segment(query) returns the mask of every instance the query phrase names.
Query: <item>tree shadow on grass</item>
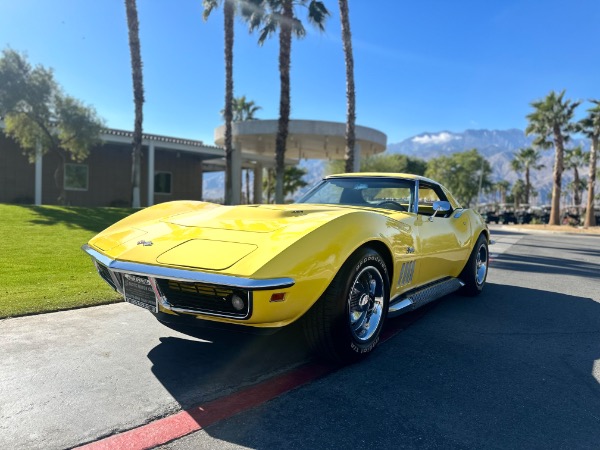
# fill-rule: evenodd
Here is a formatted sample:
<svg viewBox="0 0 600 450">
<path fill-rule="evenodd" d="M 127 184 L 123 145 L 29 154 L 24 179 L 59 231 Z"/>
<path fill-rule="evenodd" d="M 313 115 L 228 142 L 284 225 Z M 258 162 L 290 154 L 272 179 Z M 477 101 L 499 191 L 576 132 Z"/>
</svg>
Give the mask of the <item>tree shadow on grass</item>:
<svg viewBox="0 0 600 450">
<path fill-rule="evenodd" d="M 36 215 L 30 222 L 37 225 L 55 225 L 60 224 L 70 228 L 82 229 L 97 233 L 125 217 L 137 211 L 129 208 L 118 208 L 100 207 L 96 208 L 78 207 L 33 206 L 24 206 Z"/>
</svg>

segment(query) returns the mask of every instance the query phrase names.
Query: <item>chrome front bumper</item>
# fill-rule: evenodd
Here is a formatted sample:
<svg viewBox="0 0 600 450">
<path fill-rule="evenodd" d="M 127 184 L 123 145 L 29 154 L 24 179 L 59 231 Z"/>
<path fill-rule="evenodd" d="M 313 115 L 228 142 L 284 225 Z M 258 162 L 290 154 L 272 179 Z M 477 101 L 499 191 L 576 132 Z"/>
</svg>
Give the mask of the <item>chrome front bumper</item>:
<svg viewBox="0 0 600 450">
<path fill-rule="evenodd" d="M 260 290 L 271 290 L 287 288 L 294 285 L 294 280 L 290 278 L 254 279 L 201 272 L 190 270 L 113 260 L 87 245 L 81 247 L 92 259 L 100 276 L 127 301 L 156 313 L 161 309 L 178 313 L 213 316 L 242 320 L 250 318 L 252 311 L 252 292 Z M 197 305 L 195 298 L 187 297 L 183 304 L 173 300 L 169 301 L 168 288 L 164 283 L 173 282 L 188 283 L 189 288 L 198 290 L 197 285 L 205 285 L 199 290 L 213 289 L 216 294 L 213 298 L 222 298 L 225 302 L 227 294 L 220 294 L 225 289 L 230 289 L 229 294 L 244 297 L 245 309 L 236 311 L 223 309 L 219 311 L 203 305 L 199 298 Z M 139 296 L 128 294 L 125 289 L 126 283 L 124 277 L 131 278 L 140 277 L 147 286 L 139 285 L 142 292 Z"/>
</svg>

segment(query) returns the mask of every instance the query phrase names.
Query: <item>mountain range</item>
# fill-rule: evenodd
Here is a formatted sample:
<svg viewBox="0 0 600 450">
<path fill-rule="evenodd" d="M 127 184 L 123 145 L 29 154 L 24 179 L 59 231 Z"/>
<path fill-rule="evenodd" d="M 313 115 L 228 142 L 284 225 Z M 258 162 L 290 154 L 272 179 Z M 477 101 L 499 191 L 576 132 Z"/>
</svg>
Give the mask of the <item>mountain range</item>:
<svg viewBox="0 0 600 450">
<path fill-rule="evenodd" d="M 497 130 L 467 130 L 461 133 L 446 131 L 422 133 L 397 143 L 388 144 L 386 154 L 401 154 L 426 160 L 441 156 L 468 150 L 475 148 L 487 159 L 493 170 L 491 178 L 492 182 L 507 180 L 512 184 L 517 180 L 525 176 L 512 170 L 511 163 L 515 154 L 519 149 L 531 146 L 533 141 L 533 137 L 525 135 L 524 131 L 519 129 Z M 531 180 L 534 187 L 538 192 L 538 203 L 548 203 L 552 187 L 552 172 L 554 161 L 554 148 L 546 150 L 542 149 L 540 163 L 544 165 L 543 169 L 531 172 Z M 322 178 L 325 172 L 326 162 L 319 160 L 302 160 L 299 165 L 308 171 L 304 178 L 310 185 Z M 222 197 L 222 177 L 207 175 L 206 198 L 215 198 Z M 590 145 L 586 140 L 574 139 L 569 143 L 567 147 L 583 146 L 587 151 Z M 566 170 L 563 175 L 563 189 L 573 178 L 571 170 Z M 587 176 L 587 167 L 581 167 L 580 175 Z"/>
</svg>

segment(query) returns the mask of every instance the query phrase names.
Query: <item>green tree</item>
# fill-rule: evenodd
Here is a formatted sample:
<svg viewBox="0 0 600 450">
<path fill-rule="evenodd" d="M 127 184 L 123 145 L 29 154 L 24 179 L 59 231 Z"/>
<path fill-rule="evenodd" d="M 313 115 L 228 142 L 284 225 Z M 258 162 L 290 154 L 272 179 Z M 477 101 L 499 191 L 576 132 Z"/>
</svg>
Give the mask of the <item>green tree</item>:
<svg viewBox="0 0 600 450">
<path fill-rule="evenodd" d="M 267 38 L 279 31 L 279 61 L 280 83 L 280 97 L 278 127 L 275 146 L 276 156 L 276 178 L 275 195 L 276 203 L 282 203 L 284 199 L 284 177 L 286 144 L 288 135 L 290 112 L 290 75 L 292 35 L 298 38 L 305 37 L 306 31 L 295 10 L 295 6 L 307 7 L 307 20 L 323 32 L 325 20 L 329 14 L 323 2 L 314 0 L 247 0 L 242 8 L 242 13 L 249 23 L 250 32 L 260 28 L 259 39 L 259 45 L 263 44 Z"/>
<path fill-rule="evenodd" d="M 515 171 L 519 172 L 524 170 L 525 177 L 524 194 L 524 203 L 530 204 L 530 196 L 532 188 L 531 186 L 530 177 L 531 170 L 539 170 L 546 167 L 538 162 L 541 156 L 539 150 L 530 147 L 520 149 L 515 155 L 513 160 L 511 162 L 512 167 Z"/>
<path fill-rule="evenodd" d="M 584 222 L 584 226 L 588 227 L 597 225 L 595 220 L 594 207 L 595 188 L 598 147 L 600 136 L 600 100 L 591 100 L 594 106 L 588 110 L 587 116 L 580 121 L 581 130 L 591 141 L 591 145 L 589 161 L 588 184 L 587 186 L 588 196 L 586 207 L 586 214 Z"/>
<path fill-rule="evenodd" d="M 553 173 L 553 184 L 551 210 L 549 221 L 549 225 L 560 225 L 560 205 L 562 182 L 562 176 L 564 169 L 564 148 L 570 137 L 571 133 L 577 131 L 577 126 L 573 121 L 574 111 L 580 103 L 579 101 L 572 102 L 564 99 L 565 90 L 558 94 L 552 91 L 542 100 L 532 102 L 533 112 L 526 116 L 529 123 L 526 129 L 526 135 L 535 135 L 534 145 L 541 148 L 550 148 L 554 146 L 555 152 L 555 157 Z"/>
<path fill-rule="evenodd" d="M 528 203 L 527 194 L 527 190 L 526 183 L 519 179 L 513 185 L 511 191 L 511 196 L 513 199 L 514 205 L 517 209 L 522 203 Z"/>
<path fill-rule="evenodd" d="M 303 179 L 304 175 L 306 175 L 306 170 L 293 166 L 289 166 L 285 168 L 284 177 L 284 183 L 283 185 L 285 197 L 293 195 L 297 190 L 306 186 L 307 184 Z M 267 203 L 271 203 L 275 189 L 275 185 L 276 175 L 274 169 L 267 169 L 267 176 L 263 182 L 263 191 L 266 196 Z"/>
<path fill-rule="evenodd" d="M 59 156 L 61 162 L 54 172 L 56 187 L 62 191 L 57 202 L 65 204 L 67 200 L 61 176 L 64 165 L 68 160 L 81 161 L 86 159 L 92 146 L 97 145 L 100 141 L 100 134 L 104 126 L 103 122 L 97 115 L 95 109 L 64 93 L 54 78 L 52 70 L 39 65 L 32 68 L 25 55 L 10 49 L 4 49 L 0 58 L 0 117 L 4 117 L 5 127 L 4 132 L 18 143 L 31 162 L 35 161 L 36 156 L 51 152 Z"/>
<path fill-rule="evenodd" d="M 232 110 L 233 112 L 233 122 L 238 122 L 252 120 L 256 120 L 255 113 L 262 108 L 256 105 L 254 101 L 250 101 L 246 100 L 246 96 L 242 96 L 240 97 L 235 97 L 233 100 Z M 221 111 L 222 115 L 224 114 L 224 111 Z"/>
<path fill-rule="evenodd" d="M 574 177 L 572 185 L 573 189 L 574 206 L 580 206 L 581 202 L 582 192 L 585 187 L 585 183 L 580 182 L 579 168 L 585 165 L 588 159 L 588 153 L 583 151 L 581 147 L 577 147 L 565 150 L 565 168 L 573 170 Z"/>
<path fill-rule="evenodd" d="M 352 46 L 352 38 L 350 25 L 348 0 L 339 0 L 340 17 L 345 61 L 346 79 L 346 97 L 347 101 L 346 124 L 346 137 L 345 160 L 345 172 L 354 172 L 355 145 L 356 141 L 355 134 L 355 124 L 356 120 L 355 105 L 355 91 L 354 68 L 354 62 Z"/>
<path fill-rule="evenodd" d="M 500 203 L 506 203 L 507 201 L 506 196 L 510 188 L 510 183 L 506 180 L 502 180 L 493 184 L 492 187 L 498 194 Z"/>
<path fill-rule="evenodd" d="M 427 166 L 427 162 L 421 159 L 399 154 L 388 154 L 384 153 L 363 158 L 361 161 L 361 172 L 378 172 L 401 173 L 408 173 L 418 175 L 424 175 Z M 341 160 L 334 160 L 327 164 L 327 172 L 331 174 L 344 172 L 345 162 Z"/>
<path fill-rule="evenodd" d="M 476 148 L 471 150 L 455 153 L 449 156 L 442 156 L 429 160 L 427 164 L 426 176 L 436 180 L 446 186 L 461 203 L 468 207 L 478 196 L 482 189 L 487 188 L 491 185 L 489 178 L 492 171 L 489 162 L 479 154 Z"/>
<path fill-rule="evenodd" d="M 128 29 L 129 46 L 132 72 L 133 90 L 135 113 L 133 138 L 132 161 L 132 207 L 137 208 L 141 206 L 140 192 L 141 176 L 141 155 L 143 132 L 143 110 L 144 96 L 142 66 L 141 52 L 139 34 L 139 24 L 136 0 L 125 0 Z"/>
<path fill-rule="evenodd" d="M 232 167 L 233 149 L 232 132 L 233 110 L 233 94 L 234 90 L 233 69 L 234 18 L 235 10 L 234 0 L 203 0 L 203 19 L 207 20 L 213 10 L 221 3 L 223 3 L 224 19 L 224 47 L 225 69 L 225 104 L 222 113 L 225 123 L 224 143 L 225 149 L 225 194 L 224 203 L 230 206 L 233 202 L 233 176 Z"/>
</svg>

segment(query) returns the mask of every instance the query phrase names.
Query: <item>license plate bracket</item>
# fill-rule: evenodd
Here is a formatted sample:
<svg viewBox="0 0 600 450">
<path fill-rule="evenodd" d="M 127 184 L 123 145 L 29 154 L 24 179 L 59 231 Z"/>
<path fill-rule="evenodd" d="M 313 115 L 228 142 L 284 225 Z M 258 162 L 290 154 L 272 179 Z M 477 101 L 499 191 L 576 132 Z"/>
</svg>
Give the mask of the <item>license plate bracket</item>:
<svg viewBox="0 0 600 450">
<path fill-rule="evenodd" d="M 155 294 L 148 277 L 136 275 L 123 274 L 123 289 L 125 301 L 148 310 L 155 313 L 158 312 L 157 302 Z"/>
</svg>

